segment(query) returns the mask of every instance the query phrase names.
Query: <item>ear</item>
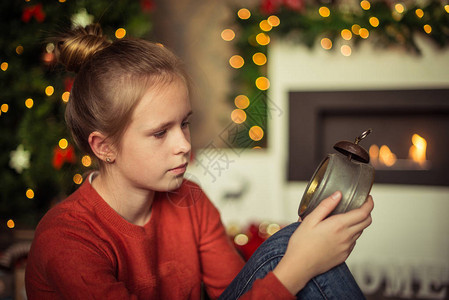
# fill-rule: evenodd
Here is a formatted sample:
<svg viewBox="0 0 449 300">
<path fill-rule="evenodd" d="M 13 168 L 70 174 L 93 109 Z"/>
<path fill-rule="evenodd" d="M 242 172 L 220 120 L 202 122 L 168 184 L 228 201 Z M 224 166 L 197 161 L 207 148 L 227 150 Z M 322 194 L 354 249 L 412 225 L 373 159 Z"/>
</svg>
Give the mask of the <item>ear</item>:
<svg viewBox="0 0 449 300">
<path fill-rule="evenodd" d="M 97 157 L 99 159 L 105 162 L 110 163 L 114 162 L 116 155 L 116 151 L 114 151 L 114 148 L 105 135 L 100 132 L 96 131 L 93 131 L 89 136 L 88 141 L 91 148 L 93 152 Z"/>
</svg>

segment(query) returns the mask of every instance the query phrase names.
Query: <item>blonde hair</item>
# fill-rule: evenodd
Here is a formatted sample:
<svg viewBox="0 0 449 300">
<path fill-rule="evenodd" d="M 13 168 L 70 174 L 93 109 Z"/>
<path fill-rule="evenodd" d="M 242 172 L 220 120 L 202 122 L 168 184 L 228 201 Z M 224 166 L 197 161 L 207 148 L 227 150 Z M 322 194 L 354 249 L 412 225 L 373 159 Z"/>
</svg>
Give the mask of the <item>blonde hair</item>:
<svg viewBox="0 0 449 300">
<path fill-rule="evenodd" d="M 111 42 L 104 36 L 99 25 L 90 25 L 85 28 L 77 28 L 61 36 L 57 41 L 57 52 L 58 60 L 65 66 L 67 70 L 77 72 L 66 109 L 66 121 L 76 143 L 82 151 L 94 156 L 88 141 L 90 133 L 98 131 L 104 134 L 119 150 L 121 137 L 129 123 L 135 107 L 148 89 L 170 81 L 177 77 L 189 82 L 181 62 L 173 53 L 163 46 L 140 39 L 123 39 Z"/>
</svg>

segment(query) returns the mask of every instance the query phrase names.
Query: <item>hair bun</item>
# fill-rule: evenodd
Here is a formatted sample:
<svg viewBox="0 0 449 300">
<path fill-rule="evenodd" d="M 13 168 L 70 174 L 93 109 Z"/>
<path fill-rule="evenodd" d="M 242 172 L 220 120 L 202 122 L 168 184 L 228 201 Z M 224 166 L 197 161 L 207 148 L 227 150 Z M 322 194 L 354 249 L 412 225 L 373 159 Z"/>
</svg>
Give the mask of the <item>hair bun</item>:
<svg viewBox="0 0 449 300">
<path fill-rule="evenodd" d="M 78 27 L 61 36 L 57 41 L 56 46 L 58 61 L 65 66 L 68 71 L 78 72 L 84 63 L 97 52 L 107 47 L 111 44 L 102 33 L 101 27 L 97 24 L 93 24 L 85 27 Z"/>
</svg>

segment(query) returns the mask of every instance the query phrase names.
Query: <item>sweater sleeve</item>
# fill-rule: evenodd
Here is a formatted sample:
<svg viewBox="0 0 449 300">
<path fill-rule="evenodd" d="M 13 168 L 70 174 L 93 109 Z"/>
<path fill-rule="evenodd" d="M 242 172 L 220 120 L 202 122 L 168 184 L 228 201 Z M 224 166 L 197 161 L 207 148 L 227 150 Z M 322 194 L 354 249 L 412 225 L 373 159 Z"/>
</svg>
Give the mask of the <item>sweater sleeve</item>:
<svg viewBox="0 0 449 300">
<path fill-rule="evenodd" d="M 273 272 L 269 272 L 263 279 L 257 279 L 253 284 L 252 288 L 239 299 L 243 300 L 260 299 L 274 300 L 285 299 L 296 299 L 278 279 Z"/>
<path fill-rule="evenodd" d="M 29 254 L 29 259 L 31 263 L 27 265 L 26 276 L 26 287 L 28 299 L 129 299 L 137 299 L 137 296 L 130 294 L 124 283 L 116 281 L 113 263 L 103 249 L 87 230 L 83 230 L 66 224 L 55 230 L 49 227 L 35 233 L 39 235 Z"/>
</svg>

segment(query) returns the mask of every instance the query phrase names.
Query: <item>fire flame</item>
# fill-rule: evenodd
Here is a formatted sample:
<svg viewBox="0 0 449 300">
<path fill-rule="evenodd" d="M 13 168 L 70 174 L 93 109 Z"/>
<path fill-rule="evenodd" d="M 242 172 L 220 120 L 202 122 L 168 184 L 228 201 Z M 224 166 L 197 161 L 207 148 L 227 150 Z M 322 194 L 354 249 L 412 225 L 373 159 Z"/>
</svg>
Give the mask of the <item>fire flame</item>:
<svg viewBox="0 0 449 300">
<path fill-rule="evenodd" d="M 369 149 L 369 154 L 373 164 L 378 164 L 383 165 L 387 167 L 391 167 L 397 163 L 398 161 L 396 154 L 393 153 L 387 145 L 382 145 L 380 148 L 376 145 L 371 145 Z M 409 150 L 409 156 L 408 160 L 418 164 L 423 167 L 424 167 L 427 161 L 426 162 L 427 141 L 422 137 L 417 134 L 413 134 L 412 139 L 412 145 Z"/>
<path fill-rule="evenodd" d="M 422 165 L 426 160 L 426 155 L 427 143 L 425 139 L 417 134 L 412 135 L 412 145 L 409 150 L 409 156 L 413 161 L 418 163 Z"/>
</svg>

